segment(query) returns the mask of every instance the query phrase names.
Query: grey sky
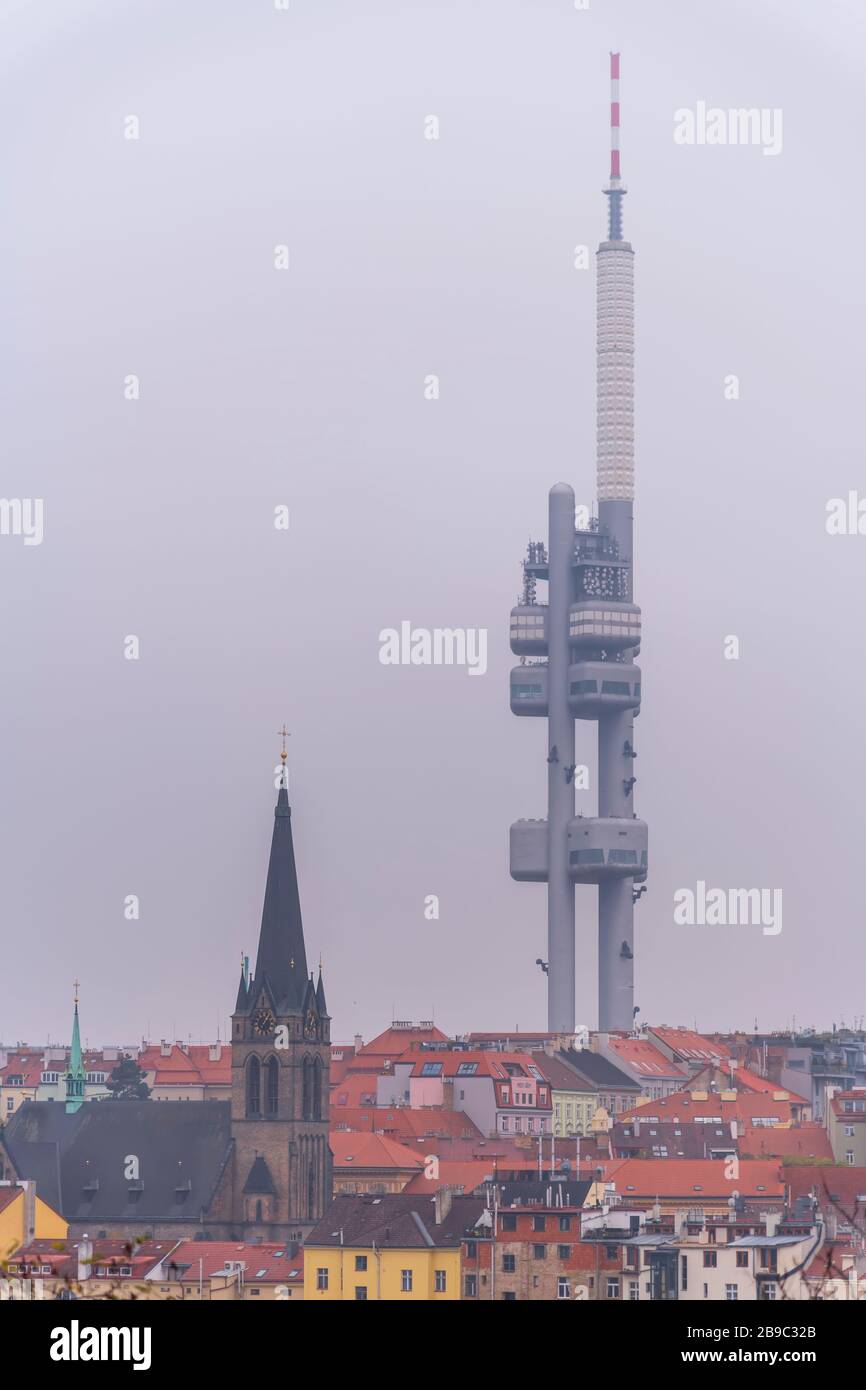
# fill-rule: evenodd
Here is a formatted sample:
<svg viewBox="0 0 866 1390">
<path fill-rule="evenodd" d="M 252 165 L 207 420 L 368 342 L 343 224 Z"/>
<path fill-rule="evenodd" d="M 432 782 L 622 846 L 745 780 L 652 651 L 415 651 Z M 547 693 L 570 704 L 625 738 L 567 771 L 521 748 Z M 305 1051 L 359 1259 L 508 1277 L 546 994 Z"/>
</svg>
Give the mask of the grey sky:
<svg viewBox="0 0 866 1390">
<path fill-rule="evenodd" d="M 594 494 L 594 272 L 573 269 L 573 247 L 604 234 L 608 49 L 622 48 L 624 224 L 637 253 L 637 592 L 645 627 L 636 809 L 650 823 L 650 890 L 637 909 L 636 996 L 647 1019 L 720 1027 L 839 1021 L 866 1011 L 860 865 L 866 748 L 859 731 L 864 538 L 826 535 L 825 501 L 866 485 L 862 445 L 863 278 L 860 254 L 866 15 L 861 4 L 593 0 L 585 13 L 566 1 L 294 0 L 284 14 L 268 0 L 61 0 L 4 3 L 1 88 L 4 317 L 3 497 L 45 497 L 44 544 L 0 537 L 3 735 L 0 1039 L 67 1036 L 73 976 L 81 977 L 83 1030 L 92 1041 L 213 1034 L 233 1005 L 239 951 L 255 947 L 270 837 L 278 726 L 287 719 L 296 841 L 309 960 L 322 953 L 336 1038 L 431 1014 L 448 1030 L 544 1023 L 545 893 L 507 876 L 508 823 L 545 812 L 544 725 L 509 715 L 507 623 L 527 536 L 544 537 L 547 487 L 563 478 L 589 503 Z M 488 673 L 379 665 L 377 634 L 401 623 L 489 628 Z M 674 926 L 673 892 L 696 883 L 784 889 L 784 931 Z M 783 108 L 784 151 L 675 146 L 673 112 L 698 103 Z M 595 1024 L 595 889 L 578 890 L 578 1017 Z M 592 725 L 578 726 L 578 757 L 592 765 Z M 123 400 L 126 374 L 140 375 L 141 400 Z M 440 895 L 440 921 L 424 920 L 424 895 Z M 272 526 L 278 503 L 292 509 L 288 535 Z M 725 374 L 740 376 L 740 401 L 723 399 Z M 723 660 L 723 638 L 739 635 L 741 660 Z M 123 899 L 140 895 L 140 921 L 124 921 Z M 123 660 L 125 635 L 140 637 L 141 660 Z M 441 376 L 441 399 L 424 400 L 426 374 Z M 272 269 L 278 243 L 290 246 L 290 271 Z M 424 140 L 426 115 L 439 116 L 441 139 Z M 142 123 L 138 142 L 122 138 L 129 113 Z"/>
</svg>

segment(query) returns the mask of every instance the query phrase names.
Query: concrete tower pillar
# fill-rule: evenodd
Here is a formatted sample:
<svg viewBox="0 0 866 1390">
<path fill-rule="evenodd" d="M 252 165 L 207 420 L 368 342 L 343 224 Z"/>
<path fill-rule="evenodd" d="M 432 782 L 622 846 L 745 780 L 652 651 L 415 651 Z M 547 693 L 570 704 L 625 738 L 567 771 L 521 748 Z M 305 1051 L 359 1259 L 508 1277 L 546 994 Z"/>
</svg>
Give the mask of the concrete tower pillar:
<svg viewBox="0 0 866 1390">
<path fill-rule="evenodd" d="M 548 688 L 549 692 L 548 809 L 548 1030 L 573 1033 L 575 1021 L 575 954 L 574 885 L 569 874 L 567 828 L 575 809 L 573 777 L 565 772 L 574 765 L 575 734 L 574 717 L 568 705 L 569 613 L 572 595 L 572 567 L 575 533 L 575 494 L 570 486 L 559 482 L 549 492 Z"/>
</svg>

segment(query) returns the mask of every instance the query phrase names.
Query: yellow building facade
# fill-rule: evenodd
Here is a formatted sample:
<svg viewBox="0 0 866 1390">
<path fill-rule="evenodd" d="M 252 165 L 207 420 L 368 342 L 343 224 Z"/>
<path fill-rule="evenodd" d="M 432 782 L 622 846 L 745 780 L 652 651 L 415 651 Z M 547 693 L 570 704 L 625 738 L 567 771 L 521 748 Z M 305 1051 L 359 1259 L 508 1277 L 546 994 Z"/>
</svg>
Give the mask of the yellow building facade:
<svg viewBox="0 0 866 1390">
<path fill-rule="evenodd" d="M 16 1184 L 0 1184 L 0 1261 L 6 1261 L 15 1251 L 33 1239 L 65 1240 L 68 1232 L 68 1223 L 46 1203 L 25 1186 Z"/>
<path fill-rule="evenodd" d="M 397 1248 L 313 1246 L 304 1247 L 304 1301 L 451 1301 L 460 1299 L 461 1281 L 461 1250 L 459 1245 L 449 1248 Z"/>
</svg>

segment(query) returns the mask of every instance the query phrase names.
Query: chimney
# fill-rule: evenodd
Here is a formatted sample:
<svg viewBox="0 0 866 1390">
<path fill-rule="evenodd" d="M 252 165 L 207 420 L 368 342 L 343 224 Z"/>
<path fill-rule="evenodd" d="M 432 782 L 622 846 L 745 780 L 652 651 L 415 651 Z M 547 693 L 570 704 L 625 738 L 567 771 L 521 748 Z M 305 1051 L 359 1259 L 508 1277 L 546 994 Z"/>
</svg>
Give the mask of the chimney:
<svg viewBox="0 0 866 1390">
<path fill-rule="evenodd" d="M 213 1062 L 218 1062 L 221 1060 L 222 1044 L 219 1040 L 217 1042 L 209 1046 L 209 1060 Z"/>
<path fill-rule="evenodd" d="M 453 1079 L 448 1079 L 443 1081 L 442 1109 L 446 1111 L 454 1111 L 454 1083 Z"/>
<path fill-rule="evenodd" d="M 77 1279 L 80 1284 L 91 1277 L 92 1268 L 93 1245 L 86 1233 L 77 1244 Z"/>
<path fill-rule="evenodd" d="M 160 1040 L 160 1056 L 166 1058 L 170 1056 L 172 1048 L 170 1043 L 164 1040 Z"/>
<path fill-rule="evenodd" d="M 449 1213 L 451 1209 L 453 1197 L 453 1190 L 450 1186 L 444 1185 L 434 1194 L 434 1221 L 437 1226 L 442 1224 Z"/>
<path fill-rule="evenodd" d="M 363 1040 L 362 1035 L 358 1034 L 354 1034 L 354 1049 L 356 1053 L 360 1051 L 363 1046 Z"/>
</svg>

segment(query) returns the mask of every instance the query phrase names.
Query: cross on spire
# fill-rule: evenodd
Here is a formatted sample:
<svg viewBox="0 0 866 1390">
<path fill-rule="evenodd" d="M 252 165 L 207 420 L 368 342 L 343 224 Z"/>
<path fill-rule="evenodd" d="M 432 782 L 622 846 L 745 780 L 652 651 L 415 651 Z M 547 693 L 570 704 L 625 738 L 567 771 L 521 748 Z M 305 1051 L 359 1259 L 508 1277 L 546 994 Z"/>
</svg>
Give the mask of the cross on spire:
<svg viewBox="0 0 866 1390">
<path fill-rule="evenodd" d="M 286 739 L 291 736 L 284 723 L 282 728 L 277 735 L 282 739 L 282 746 L 280 756 L 284 764 L 287 758 Z"/>
<path fill-rule="evenodd" d="M 79 991 L 80 983 L 78 979 L 76 978 L 73 983 L 74 985 L 74 1002 L 77 1007 L 79 1000 Z"/>
</svg>

